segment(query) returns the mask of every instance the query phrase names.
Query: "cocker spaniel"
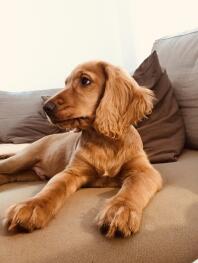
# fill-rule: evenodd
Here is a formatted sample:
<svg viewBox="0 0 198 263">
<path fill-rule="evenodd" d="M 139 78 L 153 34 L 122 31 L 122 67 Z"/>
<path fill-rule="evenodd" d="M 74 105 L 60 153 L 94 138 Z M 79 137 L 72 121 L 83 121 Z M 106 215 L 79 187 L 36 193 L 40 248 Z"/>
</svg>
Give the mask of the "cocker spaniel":
<svg viewBox="0 0 198 263">
<path fill-rule="evenodd" d="M 9 231 L 15 230 L 28 232 L 45 227 L 57 213 L 69 196 L 82 186 L 91 187 L 119 187 L 117 194 L 107 201 L 97 218 L 97 223 L 102 233 L 108 237 L 120 236 L 126 237 L 139 231 L 143 210 L 154 195 L 162 186 L 162 180 L 160 174 L 150 163 L 144 150 L 141 139 L 134 125 L 152 111 L 153 103 L 153 94 L 151 90 L 139 86 L 133 78 L 118 67 L 99 61 L 95 61 L 79 65 L 66 80 L 64 89 L 46 101 L 43 108 L 52 123 L 62 128 L 74 130 L 69 132 L 47 136 L 33 143 L 13 156 L 0 161 L 0 184 L 17 181 L 27 181 L 45 179 L 50 179 L 42 190 L 29 200 L 11 206 L 5 216 L 6 225 Z"/>
</svg>

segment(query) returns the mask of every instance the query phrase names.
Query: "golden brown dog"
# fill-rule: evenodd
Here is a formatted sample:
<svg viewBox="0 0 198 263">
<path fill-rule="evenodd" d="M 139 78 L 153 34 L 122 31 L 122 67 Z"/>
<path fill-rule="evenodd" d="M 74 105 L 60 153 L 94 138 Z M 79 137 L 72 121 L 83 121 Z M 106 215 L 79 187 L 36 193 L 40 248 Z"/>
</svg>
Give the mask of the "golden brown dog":
<svg viewBox="0 0 198 263">
<path fill-rule="evenodd" d="M 77 129 L 78 132 L 50 135 L 39 140 L 7 159 L 0 161 L 0 184 L 16 181 L 23 181 L 43 179 L 50 179 L 43 189 L 35 196 L 24 202 L 11 206 L 8 210 L 5 217 L 8 230 L 22 230 L 31 231 L 42 228 L 55 216 L 64 203 L 67 197 L 83 186 L 99 187 L 112 186 L 120 187 L 118 193 L 107 202 L 97 218 L 98 225 L 102 233 L 108 237 L 119 236 L 127 237 L 138 231 L 140 226 L 143 210 L 153 196 L 162 187 L 162 180 L 160 175 L 150 163 L 143 149 L 141 138 L 133 125 L 151 112 L 153 96 L 151 91 L 138 85 L 133 78 L 122 70 L 110 64 L 101 61 L 86 63 L 77 67 L 65 81 L 65 88 L 47 101 L 44 105 L 44 109 L 52 123 L 62 128 Z"/>
</svg>

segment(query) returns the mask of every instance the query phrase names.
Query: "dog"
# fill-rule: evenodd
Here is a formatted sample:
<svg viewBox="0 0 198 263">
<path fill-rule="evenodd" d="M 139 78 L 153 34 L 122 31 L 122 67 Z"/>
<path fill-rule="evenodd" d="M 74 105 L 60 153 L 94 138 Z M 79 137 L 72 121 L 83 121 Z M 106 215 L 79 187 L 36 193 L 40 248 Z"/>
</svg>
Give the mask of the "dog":
<svg viewBox="0 0 198 263">
<path fill-rule="evenodd" d="M 17 181 L 49 180 L 42 190 L 29 200 L 10 206 L 5 215 L 5 223 L 8 231 L 23 231 L 28 232 L 45 227 L 57 213 L 69 196 L 81 187 L 119 187 L 117 194 L 108 200 L 97 217 L 97 224 L 102 234 L 109 238 L 116 237 L 127 237 L 135 233 L 139 230 L 144 209 L 155 194 L 162 186 L 162 179 L 160 174 L 150 163 L 144 150 L 141 138 L 134 126 L 139 121 L 152 112 L 154 94 L 151 90 L 139 86 L 135 80 L 127 73 L 118 67 L 102 61 L 94 61 L 78 65 L 66 79 L 64 89 L 48 99 L 44 104 L 43 108 L 50 121 L 58 127 L 71 130 L 69 132 L 46 136 L 6 159 L 0 161 L 0 184 Z"/>
</svg>

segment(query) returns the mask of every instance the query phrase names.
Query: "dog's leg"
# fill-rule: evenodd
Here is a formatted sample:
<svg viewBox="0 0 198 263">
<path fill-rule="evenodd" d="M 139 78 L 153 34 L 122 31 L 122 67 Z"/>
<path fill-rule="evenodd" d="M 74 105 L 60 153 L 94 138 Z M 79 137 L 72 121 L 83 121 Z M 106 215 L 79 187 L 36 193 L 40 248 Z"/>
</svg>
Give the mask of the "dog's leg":
<svg viewBox="0 0 198 263">
<path fill-rule="evenodd" d="M 0 174 L 0 185 L 7 184 L 7 183 L 20 182 L 24 182 L 37 181 L 41 180 L 41 178 L 35 174 L 36 173 L 30 170 L 25 170 L 27 171 L 22 171 L 15 174 Z"/>
<path fill-rule="evenodd" d="M 26 149 L 24 150 L 23 150 L 6 159 L 0 160 L 0 173 L 7 174 L 12 174 L 17 172 L 28 168 L 32 166 L 38 161 L 37 156 L 34 151 L 27 151 Z"/>
<path fill-rule="evenodd" d="M 100 229 L 103 234 L 110 238 L 115 236 L 120 237 L 126 237 L 131 235 L 139 230 L 142 216 L 143 209 L 145 208 L 149 201 L 154 195 L 157 191 L 161 189 L 162 185 L 162 180 L 160 175 L 157 170 L 154 169 L 146 159 L 141 161 L 141 157 L 139 161 L 130 162 L 126 164 L 121 173 L 125 178 L 122 186 L 119 192 L 112 198 L 106 203 L 106 205 L 97 218 Z"/>
<path fill-rule="evenodd" d="M 38 194 L 34 197 L 24 202 L 11 206 L 8 210 L 6 214 L 5 221 L 9 231 L 15 230 L 19 230 L 31 231 L 42 228 L 50 221 L 50 219 L 56 215 L 58 211 L 62 206 L 66 198 L 69 196 L 84 184 L 87 183 L 90 177 L 96 171 L 86 163 L 82 161 L 77 159 L 72 161 L 72 165 L 71 165 L 65 170 L 61 172 L 54 176 Z"/>
</svg>

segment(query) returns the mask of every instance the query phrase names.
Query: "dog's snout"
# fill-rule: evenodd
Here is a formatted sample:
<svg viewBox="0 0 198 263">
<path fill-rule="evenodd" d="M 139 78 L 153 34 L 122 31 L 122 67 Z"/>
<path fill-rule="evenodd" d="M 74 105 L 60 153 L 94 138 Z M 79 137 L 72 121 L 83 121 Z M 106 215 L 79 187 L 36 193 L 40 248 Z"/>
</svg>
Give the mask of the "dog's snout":
<svg viewBox="0 0 198 263">
<path fill-rule="evenodd" d="M 50 101 L 46 103 L 43 107 L 44 110 L 48 115 L 52 115 L 56 109 L 56 104 Z"/>
</svg>

